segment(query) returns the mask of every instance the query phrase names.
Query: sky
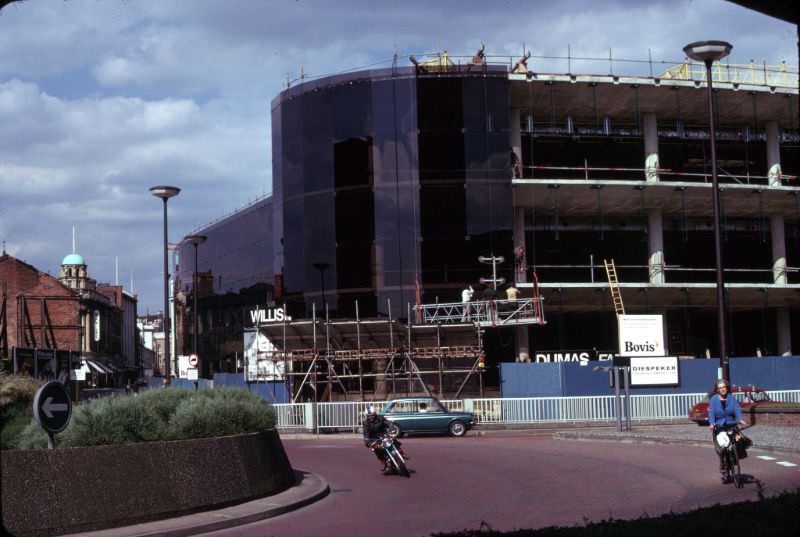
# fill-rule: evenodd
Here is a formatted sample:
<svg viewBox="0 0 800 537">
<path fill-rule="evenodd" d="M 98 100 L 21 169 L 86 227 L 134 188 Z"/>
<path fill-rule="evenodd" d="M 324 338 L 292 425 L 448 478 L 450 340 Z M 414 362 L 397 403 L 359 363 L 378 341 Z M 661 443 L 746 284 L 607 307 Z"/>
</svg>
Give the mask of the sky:
<svg viewBox="0 0 800 537">
<path fill-rule="evenodd" d="M 405 57 L 446 50 L 451 54 L 472 55 L 483 41 L 487 54 L 517 58 L 526 50 L 532 51 L 531 71 L 567 72 L 566 60 L 547 60 L 543 57 L 608 57 L 681 63 L 683 46 L 695 40 L 722 39 L 734 44 L 730 62 L 798 63 L 795 26 L 722 0 L 450 0 L 318 0 L 30 0 L 10 4 L 0 10 L 0 237 L 8 253 L 57 277 L 62 258 L 72 251 L 72 228 L 76 228 L 76 252 L 85 257 L 90 276 L 101 282 L 118 282 L 139 297 L 139 314 L 159 312 L 163 306 L 163 203 L 149 194 L 148 187 L 165 184 L 181 187 L 181 194 L 169 202 L 169 238 L 172 242 L 272 191 L 270 101 L 302 72 L 313 77 L 389 61 L 396 51 L 400 65 L 410 65 Z M 572 62 L 574 73 L 606 74 L 608 62 Z M 647 63 L 617 63 L 614 71 L 648 76 Z"/>
</svg>

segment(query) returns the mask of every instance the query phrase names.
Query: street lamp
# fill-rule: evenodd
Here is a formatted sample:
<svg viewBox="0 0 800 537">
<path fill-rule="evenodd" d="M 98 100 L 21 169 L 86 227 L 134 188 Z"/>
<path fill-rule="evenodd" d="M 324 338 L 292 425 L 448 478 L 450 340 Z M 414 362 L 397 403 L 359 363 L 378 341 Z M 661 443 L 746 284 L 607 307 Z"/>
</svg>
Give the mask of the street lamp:
<svg viewBox="0 0 800 537">
<path fill-rule="evenodd" d="M 171 383 L 170 372 L 170 353 L 169 336 L 170 330 L 169 307 L 169 283 L 168 260 L 168 230 L 167 207 L 168 199 L 178 195 L 181 192 L 179 187 L 161 185 L 152 187 L 149 190 L 151 194 L 163 200 L 163 233 L 164 237 L 163 242 L 164 246 L 163 250 L 164 302 L 164 332 L 165 336 L 164 343 L 165 368 L 164 385 L 168 385 Z"/>
<path fill-rule="evenodd" d="M 716 164 L 716 140 L 714 120 L 712 74 L 711 68 L 713 63 L 729 55 L 733 47 L 729 43 L 722 41 L 699 41 L 687 45 L 682 49 L 688 57 L 696 61 L 704 63 L 706 68 L 709 115 L 711 164 L 712 176 L 712 193 L 715 249 L 718 333 L 720 352 L 719 358 L 722 379 L 730 380 L 726 340 L 725 311 L 726 313 L 722 257 L 722 248 L 720 228 L 719 192 Z"/>
<path fill-rule="evenodd" d="M 186 236 L 184 240 L 190 243 L 194 246 L 194 262 L 193 285 L 193 313 L 193 354 L 198 357 L 198 334 L 199 320 L 198 297 L 198 246 L 206 242 L 208 236 L 195 234 Z"/>
</svg>

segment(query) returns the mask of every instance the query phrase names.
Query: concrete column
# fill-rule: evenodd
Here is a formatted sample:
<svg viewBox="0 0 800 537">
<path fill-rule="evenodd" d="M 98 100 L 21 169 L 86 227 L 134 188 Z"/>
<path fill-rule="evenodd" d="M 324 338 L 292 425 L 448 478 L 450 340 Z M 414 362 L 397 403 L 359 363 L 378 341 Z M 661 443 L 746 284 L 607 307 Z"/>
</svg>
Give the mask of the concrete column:
<svg viewBox="0 0 800 537">
<path fill-rule="evenodd" d="M 777 353 L 782 356 L 788 356 L 792 355 L 791 342 L 790 313 L 788 307 L 778 307 L 776 311 L 777 339 Z"/>
<path fill-rule="evenodd" d="M 526 243 L 525 238 L 525 210 L 521 207 L 515 207 L 514 232 L 514 260 L 511 261 L 515 264 L 515 277 L 517 282 L 525 283 L 527 280 L 527 273 L 524 265 L 520 267 L 517 263 L 516 258 L 521 247 L 524 256 L 526 251 L 525 247 Z M 530 362 L 529 335 L 527 325 L 521 325 L 516 327 L 516 362 Z"/>
<path fill-rule="evenodd" d="M 528 336 L 529 336 L 527 325 L 520 325 L 516 327 L 516 362 L 524 362 L 529 363 L 531 362 Z"/>
<path fill-rule="evenodd" d="M 649 112 L 643 113 L 643 126 L 645 158 L 645 176 L 647 181 L 659 181 L 658 168 L 659 168 L 658 145 L 657 122 L 655 113 Z"/>
<path fill-rule="evenodd" d="M 517 206 L 515 201 L 514 228 L 513 234 L 514 246 L 514 259 L 513 257 L 515 279 L 517 283 L 526 283 L 527 277 L 525 267 L 517 264 L 516 258 L 520 249 L 524 257 L 526 250 L 525 227 L 525 211 L 524 207 Z M 520 123 L 522 111 L 518 108 L 511 108 L 510 113 L 509 146 L 516 156 L 516 160 L 519 164 L 519 174 L 522 175 L 522 155 L 521 150 L 522 144 Z M 529 337 L 527 325 L 516 326 L 516 362 L 530 362 Z M 511 177 L 515 177 L 514 169 Z"/>
<path fill-rule="evenodd" d="M 517 263 L 517 257 L 522 251 L 522 255 L 525 256 L 526 248 L 525 221 L 525 209 L 521 207 L 515 207 L 514 211 L 514 229 L 513 233 L 514 241 L 514 258 L 511 260 L 514 265 L 515 278 L 517 283 L 523 283 L 527 282 L 527 275 L 525 263 L 521 264 Z"/>
<path fill-rule="evenodd" d="M 510 108 L 509 146 L 516 155 L 520 166 L 520 170 L 521 172 L 522 157 L 521 148 L 522 146 L 520 120 L 521 122 L 521 110 L 518 108 Z"/>
<path fill-rule="evenodd" d="M 780 186 L 781 181 L 780 145 L 778 123 L 775 121 L 767 121 L 765 124 L 767 152 L 768 181 L 770 186 Z"/>
<path fill-rule="evenodd" d="M 648 212 L 648 231 L 649 253 L 648 265 L 649 271 L 649 282 L 652 284 L 661 284 L 665 283 L 664 267 L 663 235 L 662 214 L 661 209 L 650 209 Z"/>
<path fill-rule="evenodd" d="M 777 285 L 787 285 L 786 262 L 785 229 L 783 215 L 773 215 L 770 220 L 771 228 L 772 255 L 773 261 L 773 283 Z"/>
</svg>

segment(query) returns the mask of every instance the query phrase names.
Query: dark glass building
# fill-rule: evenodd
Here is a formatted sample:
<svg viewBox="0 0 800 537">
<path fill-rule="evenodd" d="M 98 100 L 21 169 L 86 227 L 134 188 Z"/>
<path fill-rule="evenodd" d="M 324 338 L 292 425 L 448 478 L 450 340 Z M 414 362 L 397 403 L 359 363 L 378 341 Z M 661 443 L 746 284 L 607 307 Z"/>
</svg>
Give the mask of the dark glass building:
<svg viewBox="0 0 800 537">
<path fill-rule="evenodd" d="M 492 275 L 492 267 L 478 262 L 479 256 L 504 256 L 498 274 L 530 296 L 537 273 L 548 325 L 486 336 L 490 362 L 570 351 L 610 351 L 616 347 L 616 321 L 602 259 L 614 259 L 619 269 L 620 287 L 630 313 L 663 313 L 669 348 L 673 354 L 703 356 L 717 347 L 707 112 L 703 82 L 662 77 L 623 77 L 608 75 L 543 74 L 484 63 L 459 65 L 445 64 L 353 72 L 311 81 L 284 90 L 272 102 L 273 195 L 198 231 L 209 238 L 198 250 L 201 352 L 220 358 L 211 369 L 234 370 L 240 353 L 243 309 L 265 304 L 286 305 L 292 318 L 359 316 L 405 318 L 410 304 L 460 301 L 460 290 Z M 797 273 L 800 187 L 795 176 L 800 156 L 797 116 L 797 87 L 715 81 L 719 163 L 723 188 L 725 259 L 731 355 L 785 354 L 798 345 L 800 286 Z M 178 308 L 183 316 L 181 341 L 191 342 L 193 247 L 183 243 L 180 253 Z M 519 266 L 514 261 L 517 251 L 525 252 Z"/>
</svg>

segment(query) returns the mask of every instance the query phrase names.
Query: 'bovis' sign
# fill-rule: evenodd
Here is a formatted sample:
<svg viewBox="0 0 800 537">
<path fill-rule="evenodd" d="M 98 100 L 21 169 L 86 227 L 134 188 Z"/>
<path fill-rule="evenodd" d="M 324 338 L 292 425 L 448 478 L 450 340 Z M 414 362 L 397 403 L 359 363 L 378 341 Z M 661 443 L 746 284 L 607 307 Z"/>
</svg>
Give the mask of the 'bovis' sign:
<svg viewBox="0 0 800 537">
<path fill-rule="evenodd" d="M 624 315 L 618 315 L 619 329 L 619 355 L 624 356 L 665 356 L 663 321 L 662 315 Z"/>
</svg>

